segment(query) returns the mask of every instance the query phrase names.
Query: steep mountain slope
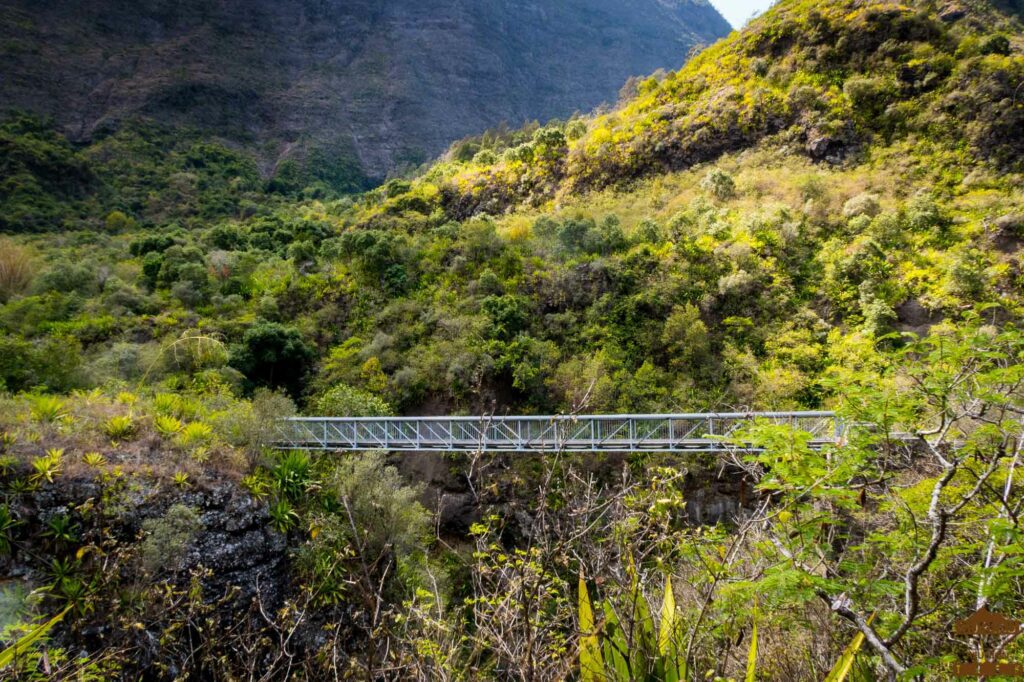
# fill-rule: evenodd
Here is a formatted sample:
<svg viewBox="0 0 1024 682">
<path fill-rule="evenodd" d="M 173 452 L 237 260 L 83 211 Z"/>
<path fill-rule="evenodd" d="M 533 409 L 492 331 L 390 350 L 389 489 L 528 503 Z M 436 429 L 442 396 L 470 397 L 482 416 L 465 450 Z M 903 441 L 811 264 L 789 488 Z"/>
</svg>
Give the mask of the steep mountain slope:
<svg viewBox="0 0 1024 682">
<path fill-rule="evenodd" d="M 562 117 L 613 99 L 626 77 L 681 64 L 693 46 L 709 43 L 728 32 L 728 25 L 705 0 L 573 0 L 566 2 L 527 0 L 287 0 L 283 2 L 229 0 L 40 2 L 4 0 L 0 6 L 0 97 L 7 105 L 55 116 L 73 140 L 91 139 L 136 116 L 197 128 L 255 150 L 267 173 L 284 157 L 322 163 L 355 158 L 367 174 L 379 177 L 403 163 L 424 161 L 442 151 L 451 141 L 501 123 Z"/>
<path fill-rule="evenodd" d="M 940 3 L 938 7 L 892 3 L 826 3 L 786 2 L 735 35 L 706 50 L 677 73 L 644 83 L 638 96 L 617 111 L 592 119 L 576 139 L 556 141 L 549 163 L 528 164 L 512 156 L 489 167 L 460 169 L 447 189 L 446 200 L 457 215 L 498 211 L 524 200 L 536 203 L 561 195 L 583 192 L 692 166 L 770 139 L 828 164 L 866 159 L 864 152 L 896 142 L 962 150 L 1005 169 L 1020 170 L 1024 153 L 1024 114 L 1020 84 L 1024 76 L 1018 56 L 1022 41 L 1019 17 L 986 4 Z"/>
</svg>

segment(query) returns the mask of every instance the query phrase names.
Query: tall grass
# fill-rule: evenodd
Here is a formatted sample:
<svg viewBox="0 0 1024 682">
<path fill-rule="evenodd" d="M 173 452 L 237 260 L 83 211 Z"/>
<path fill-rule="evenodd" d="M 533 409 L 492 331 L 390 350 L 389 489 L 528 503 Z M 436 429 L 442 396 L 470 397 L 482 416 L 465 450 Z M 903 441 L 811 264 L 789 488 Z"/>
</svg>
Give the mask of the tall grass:
<svg viewBox="0 0 1024 682">
<path fill-rule="evenodd" d="M 25 291 L 31 283 L 34 276 L 34 266 L 32 257 L 28 250 L 9 239 L 0 239 L 0 303 L 5 303 L 14 296 Z"/>
</svg>

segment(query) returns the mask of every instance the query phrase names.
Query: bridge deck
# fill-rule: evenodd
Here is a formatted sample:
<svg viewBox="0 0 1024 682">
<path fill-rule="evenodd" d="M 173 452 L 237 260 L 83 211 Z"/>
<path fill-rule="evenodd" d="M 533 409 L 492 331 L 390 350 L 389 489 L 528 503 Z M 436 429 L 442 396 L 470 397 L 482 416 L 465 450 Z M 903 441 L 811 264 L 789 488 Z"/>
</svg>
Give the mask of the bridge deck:
<svg viewBox="0 0 1024 682">
<path fill-rule="evenodd" d="M 832 412 L 762 412 L 758 413 L 708 413 L 657 415 L 402 417 L 307 417 L 282 420 L 275 448 L 284 449 L 347 451 L 375 450 L 437 452 L 478 451 L 547 452 L 570 451 L 596 451 L 719 452 L 735 449 L 738 445 L 731 439 L 739 429 L 757 420 L 789 425 L 811 435 L 810 447 L 818 448 L 837 443 L 843 436 L 845 428 Z"/>
</svg>

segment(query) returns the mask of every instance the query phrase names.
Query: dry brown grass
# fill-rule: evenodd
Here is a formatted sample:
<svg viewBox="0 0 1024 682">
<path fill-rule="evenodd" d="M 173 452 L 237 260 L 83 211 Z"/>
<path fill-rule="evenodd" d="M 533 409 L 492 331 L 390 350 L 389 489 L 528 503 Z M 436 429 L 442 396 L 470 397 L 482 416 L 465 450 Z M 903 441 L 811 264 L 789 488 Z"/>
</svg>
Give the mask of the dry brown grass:
<svg viewBox="0 0 1024 682">
<path fill-rule="evenodd" d="M 0 239 L 0 303 L 5 303 L 14 296 L 24 292 L 31 283 L 34 277 L 35 271 L 32 255 L 26 248 L 9 239 Z"/>
<path fill-rule="evenodd" d="M 15 439 L 1 454 L 11 455 L 25 468 L 31 466 L 32 460 L 52 449 L 63 450 L 61 478 L 87 478 L 116 471 L 125 476 L 140 476 L 168 482 L 179 472 L 188 472 L 191 481 L 199 484 L 212 480 L 239 480 L 249 469 L 244 453 L 221 441 L 212 442 L 201 458 L 197 458 L 195 451 L 181 447 L 173 440 L 161 437 L 153 427 L 154 409 L 147 398 L 129 405 L 98 391 L 62 396 L 66 406 L 66 417 L 52 423 L 42 423 L 31 418 L 28 400 L 24 395 L 0 397 L 0 433 L 8 434 Z M 111 417 L 132 415 L 136 427 L 130 437 L 114 443 L 104 432 L 104 425 Z M 102 455 L 103 464 L 92 466 L 83 459 L 88 452 Z"/>
</svg>

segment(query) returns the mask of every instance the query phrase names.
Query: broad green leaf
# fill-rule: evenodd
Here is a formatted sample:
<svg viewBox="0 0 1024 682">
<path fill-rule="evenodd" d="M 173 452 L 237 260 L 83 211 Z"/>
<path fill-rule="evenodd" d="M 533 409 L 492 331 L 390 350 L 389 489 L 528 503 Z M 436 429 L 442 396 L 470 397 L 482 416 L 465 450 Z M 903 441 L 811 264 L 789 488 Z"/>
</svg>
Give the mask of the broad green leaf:
<svg viewBox="0 0 1024 682">
<path fill-rule="evenodd" d="M 0 669 L 9 665 L 19 656 L 28 650 L 39 640 L 45 636 L 54 627 L 61 621 L 71 608 L 70 606 L 46 622 L 42 623 L 36 627 L 0 653 Z"/>
<path fill-rule="evenodd" d="M 582 682 L 599 682 L 604 679 L 604 668 L 599 637 L 595 625 L 594 616 L 588 590 L 582 574 L 579 579 L 579 612 L 580 634 L 579 652 L 581 676 Z"/>
<path fill-rule="evenodd" d="M 676 608 L 673 590 L 670 576 L 666 576 L 665 583 L 663 601 L 661 611 L 661 618 L 658 641 L 658 651 L 660 655 L 664 656 L 668 655 L 674 641 Z"/>
<path fill-rule="evenodd" d="M 614 610 L 609 603 L 605 601 L 603 608 L 605 615 L 605 635 L 603 643 L 604 660 L 614 673 L 613 679 L 619 682 L 631 682 L 632 678 L 629 662 L 627 657 L 629 650 L 625 635 Z"/>
<path fill-rule="evenodd" d="M 851 642 L 844 650 L 842 654 L 833 668 L 826 677 L 824 682 L 842 682 L 846 679 L 853 667 L 857 654 L 862 646 L 865 638 L 862 632 L 858 631 Z M 875 613 L 868 618 L 868 625 L 873 621 Z"/>
<path fill-rule="evenodd" d="M 653 618 L 645 597 L 640 590 L 638 573 L 631 556 L 627 565 L 627 570 L 631 583 L 630 596 L 631 602 L 630 607 L 632 623 L 630 633 L 627 641 L 631 671 L 638 676 L 649 670 L 650 658 L 656 652 L 657 642 Z"/>
<path fill-rule="evenodd" d="M 751 641 L 748 655 L 745 682 L 754 682 L 756 678 L 756 669 L 758 650 L 758 640 L 756 623 L 752 625 Z"/>
</svg>

